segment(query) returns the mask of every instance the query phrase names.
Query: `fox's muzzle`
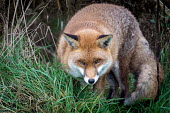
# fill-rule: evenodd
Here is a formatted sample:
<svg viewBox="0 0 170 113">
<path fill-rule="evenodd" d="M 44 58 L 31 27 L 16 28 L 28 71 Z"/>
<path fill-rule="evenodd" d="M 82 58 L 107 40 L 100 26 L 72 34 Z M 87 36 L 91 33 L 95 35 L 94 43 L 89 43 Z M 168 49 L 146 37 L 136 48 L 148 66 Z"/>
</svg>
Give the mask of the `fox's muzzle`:
<svg viewBox="0 0 170 113">
<path fill-rule="evenodd" d="M 96 76 L 92 78 L 88 78 L 87 76 L 84 77 L 84 81 L 88 84 L 92 84 L 92 85 L 96 83 L 98 80 L 99 76 L 97 74 Z"/>
<path fill-rule="evenodd" d="M 98 79 L 97 70 L 95 66 L 94 67 L 92 66 L 90 67 L 85 67 L 84 71 L 85 69 L 84 76 L 85 74 L 84 79 L 87 84 L 95 84 L 96 83 Z"/>
</svg>

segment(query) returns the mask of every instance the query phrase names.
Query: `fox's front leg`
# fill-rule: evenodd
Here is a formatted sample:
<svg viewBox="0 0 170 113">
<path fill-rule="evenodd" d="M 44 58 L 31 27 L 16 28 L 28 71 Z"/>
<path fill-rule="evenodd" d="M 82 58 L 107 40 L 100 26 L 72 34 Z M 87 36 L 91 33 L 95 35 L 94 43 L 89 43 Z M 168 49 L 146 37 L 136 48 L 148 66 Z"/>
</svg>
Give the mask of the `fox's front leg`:
<svg viewBox="0 0 170 113">
<path fill-rule="evenodd" d="M 118 94 L 121 99 L 122 98 L 124 98 L 128 95 L 129 89 L 128 80 L 127 82 L 128 78 L 129 70 L 128 66 L 129 68 L 128 64 L 130 64 L 126 61 L 128 61 L 126 57 L 124 59 L 123 56 L 120 60 L 120 62 L 118 61 L 115 62 L 113 67 L 111 71 L 107 74 L 106 78 L 110 86 L 110 89 L 107 99 L 111 99 L 112 98 Z M 120 92 L 118 93 L 118 87 L 120 88 Z M 121 103 L 125 100 L 123 99 L 120 101 Z"/>
<path fill-rule="evenodd" d="M 118 92 L 119 82 L 117 82 L 121 79 L 118 80 L 116 76 L 117 73 L 114 74 L 114 72 L 110 71 L 107 75 L 106 77 L 107 81 L 108 82 L 110 86 L 109 91 L 109 95 L 108 93 L 107 99 L 111 99 L 116 96 L 117 92 Z"/>
<path fill-rule="evenodd" d="M 93 91 L 100 95 L 102 93 L 103 95 L 106 83 L 106 75 L 104 75 L 100 77 L 98 81 L 94 84 L 93 89 Z"/>
</svg>

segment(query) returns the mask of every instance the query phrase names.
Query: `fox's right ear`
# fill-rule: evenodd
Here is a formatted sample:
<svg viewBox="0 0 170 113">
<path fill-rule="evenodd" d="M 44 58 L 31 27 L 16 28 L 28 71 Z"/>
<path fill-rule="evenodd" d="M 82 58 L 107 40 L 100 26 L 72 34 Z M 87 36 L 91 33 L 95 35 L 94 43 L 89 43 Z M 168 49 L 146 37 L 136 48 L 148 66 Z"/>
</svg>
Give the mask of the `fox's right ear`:
<svg viewBox="0 0 170 113">
<path fill-rule="evenodd" d="M 75 49 L 77 49 L 79 45 L 78 41 L 78 37 L 79 36 L 70 34 L 64 33 L 63 34 L 65 39 L 69 45 Z"/>
</svg>

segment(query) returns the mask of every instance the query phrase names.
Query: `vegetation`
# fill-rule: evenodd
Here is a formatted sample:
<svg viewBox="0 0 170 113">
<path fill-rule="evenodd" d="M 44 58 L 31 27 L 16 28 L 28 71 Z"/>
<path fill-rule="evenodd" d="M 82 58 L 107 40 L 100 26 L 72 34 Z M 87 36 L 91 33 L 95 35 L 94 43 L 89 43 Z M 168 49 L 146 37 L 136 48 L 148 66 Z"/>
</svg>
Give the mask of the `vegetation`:
<svg viewBox="0 0 170 113">
<path fill-rule="evenodd" d="M 144 113 L 161 113 L 159 112 L 170 113 L 170 49 L 170 45 L 167 40 L 167 42 L 162 42 L 163 47 L 161 49 L 161 64 L 163 65 L 165 74 L 165 79 L 162 84 L 160 88 L 159 93 L 155 101 L 150 101 L 146 103 L 141 102 L 136 104 L 132 106 L 127 107 L 119 104 L 118 100 L 121 100 L 118 98 L 107 100 L 99 95 L 95 95 L 91 90 L 91 86 L 78 86 L 78 82 L 75 87 L 73 84 L 74 79 L 70 76 L 65 73 L 61 68 L 61 64 L 57 62 L 53 48 L 55 44 L 54 38 L 52 34 L 52 31 L 49 26 L 44 23 L 40 23 L 32 30 L 32 26 L 39 18 L 41 13 L 45 10 L 43 8 L 39 14 L 33 16 L 33 18 L 29 18 L 29 21 L 25 20 L 26 16 L 26 11 L 21 12 L 23 13 L 19 17 L 15 11 L 12 21 L 5 21 L 4 25 L 6 32 L 4 32 L 1 40 L 0 41 L 0 107 L 0 112 L 26 112 L 33 113 L 37 112 L 50 113 L 66 113 L 70 112 L 99 113 L 115 113 L 113 112 L 120 113 L 137 113 L 135 112 Z M 63 27 L 63 22 L 59 16 L 55 21 L 54 25 L 58 26 L 54 28 L 58 33 Z M 44 39 L 48 41 L 49 36 L 52 40 L 53 44 L 48 44 L 43 42 L 43 45 L 37 47 L 35 40 L 38 36 L 38 42 Z M 162 31 L 162 37 L 167 33 Z M 170 30 L 169 29 L 167 24 L 166 29 Z M 166 37 L 169 41 L 170 37 Z M 50 27 L 53 28 L 54 26 Z"/>
</svg>

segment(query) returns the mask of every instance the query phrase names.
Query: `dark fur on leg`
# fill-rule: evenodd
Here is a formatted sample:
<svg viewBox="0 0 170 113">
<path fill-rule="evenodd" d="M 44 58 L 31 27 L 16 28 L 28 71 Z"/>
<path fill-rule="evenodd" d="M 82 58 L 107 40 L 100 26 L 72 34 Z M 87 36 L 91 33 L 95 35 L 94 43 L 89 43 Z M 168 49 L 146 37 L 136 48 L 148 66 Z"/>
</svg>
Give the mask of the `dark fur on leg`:
<svg viewBox="0 0 170 113">
<path fill-rule="evenodd" d="M 118 82 L 113 72 L 111 71 L 107 74 L 106 78 L 110 86 L 109 93 L 106 99 L 111 99 L 115 96 L 116 96 L 118 90 L 119 84 L 118 86 Z"/>
</svg>

